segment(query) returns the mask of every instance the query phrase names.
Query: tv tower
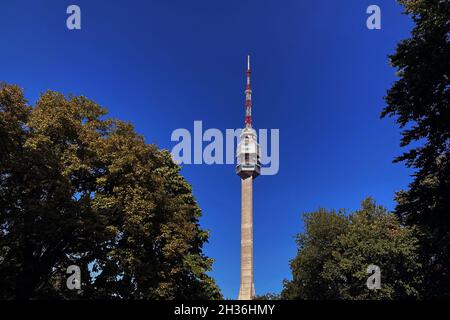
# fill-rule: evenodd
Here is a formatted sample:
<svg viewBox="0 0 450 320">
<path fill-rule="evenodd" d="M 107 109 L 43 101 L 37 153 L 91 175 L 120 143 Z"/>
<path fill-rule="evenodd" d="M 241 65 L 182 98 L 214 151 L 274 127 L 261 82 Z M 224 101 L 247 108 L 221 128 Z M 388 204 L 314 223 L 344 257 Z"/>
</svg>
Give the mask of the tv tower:
<svg viewBox="0 0 450 320">
<path fill-rule="evenodd" d="M 241 274 L 240 287 L 238 300 L 251 300 L 255 295 L 253 271 L 253 196 L 252 188 L 253 180 L 260 174 L 260 148 L 257 142 L 257 133 L 252 127 L 251 106 L 252 108 L 251 97 L 252 92 L 250 82 L 250 55 L 247 58 L 247 72 L 246 70 L 247 81 L 245 93 L 246 98 L 245 103 L 246 110 L 245 121 L 245 126 L 240 135 L 240 140 L 237 147 L 237 162 L 236 173 L 241 177 L 241 259 Z"/>
</svg>

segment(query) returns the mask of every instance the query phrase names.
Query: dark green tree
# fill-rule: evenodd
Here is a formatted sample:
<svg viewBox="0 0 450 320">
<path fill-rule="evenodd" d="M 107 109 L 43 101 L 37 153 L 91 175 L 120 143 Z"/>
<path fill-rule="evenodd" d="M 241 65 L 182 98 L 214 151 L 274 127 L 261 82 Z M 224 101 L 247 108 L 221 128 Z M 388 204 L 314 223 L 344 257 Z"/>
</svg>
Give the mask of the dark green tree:
<svg viewBox="0 0 450 320">
<path fill-rule="evenodd" d="M 422 281 L 422 271 L 418 251 L 418 241 L 413 228 L 403 227 L 396 216 L 388 212 L 384 207 L 376 205 L 372 198 L 363 200 L 361 209 L 349 215 L 348 219 L 349 223 L 346 232 L 337 237 L 333 244 L 332 258 L 324 264 L 322 276 L 338 290 L 340 299 L 355 299 L 359 300 L 376 299 L 394 299 L 419 298 L 418 290 Z M 369 276 L 366 269 L 370 265 L 377 265 L 381 271 L 381 289 L 368 290 L 366 283 Z"/>
<path fill-rule="evenodd" d="M 343 299 L 348 300 L 359 299 L 401 299 L 418 297 L 418 289 L 422 279 L 418 253 L 418 242 L 413 228 L 403 227 L 396 216 L 388 212 L 385 208 L 376 205 L 372 199 L 368 198 L 362 202 L 362 208 L 347 216 L 343 212 L 327 211 L 323 209 L 305 215 L 305 232 L 298 235 L 298 254 L 291 262 L 293 278 L 290 282 L 285 280 L 282 299 Z M 366 273 L 368 265 L 375 265 L 381 268 L 381 289 L 369 290 L 366 285 L 367 279 L 370 275 Z"/>
<path fill-rule="evenodd" d="M 280 294 L 272 293 L 264 293 L 266 294 L 257 295 L 252 299 L 254 300 L 280 300 Z"/>
<path fill-rule="evenodd" d="M 322 208 L 317 211 L 304 214 L 303 219 L 305 228 L 305 232 L 297 235 L 296 240 L 298 248 L 298 254 L 290 263 L 293 279 L 290 281 L 284 280 L 284 288 L 281 294 L 281 299 L 312 299 L 316 300 L 329 299 L 335 299 L 339 298 L 339 290 L 334 283 L 323 277 L 323 267 L 332 257 L 334 247 L 334 243 L 337 237 L 344 233 L 348 227 L 348 221 L 343 211 L 329 211 Z"/>
<path fill-rule="evenodd" d="M 394 161 L 404 161 L 407 166 L 414 169 L 413 179 L 408 189 L 397 193 L 397 202 L 396 213 L 405 224 L 418 226 L 423 234 L 421 238 L 422 253 L 426 274 L 423 290 L 424 297 L 450 297 L 450 93 L 449 88 L 450 66 L 450 48 L 448 39 L 450 31 L 450 2 L 443 0 L 401 0 L 405 13 L 411 15 L 415 24 L 410 38 L 402 41 L 398 45 L 395 53 L 390 58 L 392 64 L 397 70 L 399 78 L 388 92 L 386 99 L 387 105 L 382 113 L 382 117 L 393 116 L 402 130 L 401 147 L 411 147 Z"/>
<path fill-rule="evenodd" d="M 84 97 L 68 97 L 50 90 L 41 96 L 34 107 L 28 106 L 19 87 L 2 84 L 0 90 L 0 272 L 0 299 L 73 299 L 77 298 L 126 299 L 221 299 L 220 291 L 207 273 L 213 262 L 203 254 L 202 247 L 209 235 L 200 228 L 198 220 L 201 212 L 192 194 L 191 187 L 179 173 L 180 167 L 173 163 L 170 154 L 144 142 L 143 137 L 135 133 L 132 125 L 117 120 L 105 118 L 106 110 Z M 66 288 L 66 270 L 69 265 L 78 265 L 82 272 L 82 286 L 80 291 L 71 291 Z"/>
</svg>

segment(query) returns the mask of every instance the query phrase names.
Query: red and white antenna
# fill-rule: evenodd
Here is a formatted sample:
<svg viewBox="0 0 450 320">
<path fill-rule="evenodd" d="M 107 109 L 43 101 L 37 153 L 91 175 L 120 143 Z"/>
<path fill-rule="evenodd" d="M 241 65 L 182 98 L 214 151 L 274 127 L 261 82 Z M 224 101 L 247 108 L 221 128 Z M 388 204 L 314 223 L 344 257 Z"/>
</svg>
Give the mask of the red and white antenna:
<svg viewBox="0 0 450 320">
<path fill-rule="evenodd" d="M 252 92 L 250 82 L 250 73 L 251 75 L 250 66 L 250 57 L 248 54 L 247 61 L 247 72 L 246 70 L 247 78 L 247 83 L 245 92 L 246 96 L 246 101 L 245 103 L 246 109 L 245 124 L 247 128 L 251 128 L 252 124 L 251 109 L 252 105 L 251 100 L 251 94 Z"/>
</svg>

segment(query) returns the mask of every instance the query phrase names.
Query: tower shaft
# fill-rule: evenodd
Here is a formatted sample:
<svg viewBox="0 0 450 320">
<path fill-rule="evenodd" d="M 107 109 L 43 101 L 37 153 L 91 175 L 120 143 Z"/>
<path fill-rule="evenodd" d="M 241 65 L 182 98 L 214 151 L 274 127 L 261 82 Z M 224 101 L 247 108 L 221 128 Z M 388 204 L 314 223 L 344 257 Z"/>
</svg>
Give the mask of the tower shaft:
<svg viewBox="0 0 450 320">
<path fill-rule="evenodd" d="M 238 300 L 252 300 L 255 294 L 253 275 L 253 194 L 252 189 L 253 177 L 249 175 L 249 177 L 241 179 L 242 183 L 241 204 L 241 277 L 239 295 Z"/>
</svg>

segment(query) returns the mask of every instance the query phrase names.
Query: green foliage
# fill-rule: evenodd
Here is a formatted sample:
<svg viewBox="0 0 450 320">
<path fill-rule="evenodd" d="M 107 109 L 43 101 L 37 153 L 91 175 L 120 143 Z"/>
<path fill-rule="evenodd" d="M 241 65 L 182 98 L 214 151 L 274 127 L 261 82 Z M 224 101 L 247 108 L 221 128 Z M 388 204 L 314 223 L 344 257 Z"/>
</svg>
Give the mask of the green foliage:
<svg viewBox="0 0 450 320">
<path fill-rule="evenodd" d="M 372 198 L 363 200 L 361 209 L 346 216 L 342 210 L 338 212 L 321 209 L 304 215 L 305 232 L 297 236 L 298 254 L 291 262 L 293 279 L 289 281 L 285 280 L 283 291 L 281 295 L 282 299 L 311 299 L 315 300 L 328 299 L 393 299 L 414 298 L 418 297 L 417 289 L 421 282 L 419 258 L 417 252 L 418 245 L 414 229 L 401 226 L 396 216 L 390 213 L 381 206 L 377 206 Z M 369 276 L 366 272 L 367 268 L 371 264 L 379 266 L 381 270 L 381 289 L 369 290 L 366 285 L 366 281 Z"/>
<path fill-rule="evenodd" d="M 343 212 L 328 211 L 324 209 L 319 209 L 318 211 L 304 214 L 303 216 L 305 232 L 297 235 L 298 254 L 290 263 L 293 278 L 292 281 L 284 281 L 284 289 L 281 294 L 281 299 L 336 299 L 339 297 L 338 288 L 332 287 L 333 284 L 323 278 L 322 273 L 323 267 L 328 260 L 332 258 L 333 244 L 336 238 L 340 235 L 344 233 L 347 228 L 348 222 Z"/>
<path fill-rule="evenodd" d="M 449 88 L 450 66 L 450 47 L 448 39 L 450 32 L 450 2 L 441 0 L 432 1 L 424 0 L 400 0 L 407 14 L 411 15 L 415 24 L 410 38 L 399 43 L 395 54 L 390 57 L 391 63 L 397 70 L 399 78 L 388 92 L 386 99 L 387 105 L 381 116 L 390 116 L 395 118 L 402 131 L 401 147 L 409 146 L 411 147 L 394 161 L 404 161 L 408 167 L 415 169 L 414 178 L 408 189 L 397 193 L 397 202 L 396 213 L 405 224 L 417 226 L 421 231 L 421 253 L 426 274 L 422 292 L 425 297 L 450 297 L 450 93 Z"/>
<path fill-rule="evenodd" d="M 280 294 L 272 293 L 265 293 L 267 294 L 257 295 L 252 299 L 255 300 L 280 300 Z"/>
<path fill-rule="evenodd" d="M 32 109 L 28 106 L 19 87 L 2 84 L 0 88 L 0 241 L 0 298 L 7 299 L 63 298 L 140 299 L 219 299 L 222 295 L 213 280 L 205 273 L 211 269 L 212 260 L 203 255 L 202 248 L 209 235 L 199 227 L 201 212 L 192 194 L 191 187 L 179 173 L 180 168 L 172 160 L 170 154 L 144 142 L 143 138 L 135 133 L 131 125 L 118 120 L 104 118 L 106 110 L 84 97 L 69 97 L 50 91 L 43 94 Z M 80 266 L 82 273 L 82 290 L 77 293 L 66 289 L 66 268 L 72 264 Z"/>
</svg>

